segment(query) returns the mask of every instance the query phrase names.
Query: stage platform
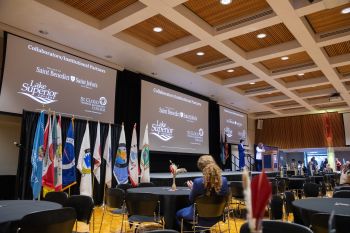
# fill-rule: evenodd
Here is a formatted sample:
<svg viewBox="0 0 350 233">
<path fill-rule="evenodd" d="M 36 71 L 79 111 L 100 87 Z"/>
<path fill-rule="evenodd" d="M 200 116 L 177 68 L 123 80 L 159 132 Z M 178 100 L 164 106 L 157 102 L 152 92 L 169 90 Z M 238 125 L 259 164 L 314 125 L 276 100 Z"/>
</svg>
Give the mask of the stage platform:
<svg viewBox="0 0 350 233">
<path fill-rule="evenodd" d="M 171 186 L 172 184 L 172 176 L 169 171 L 169 173 L 151 173 L 150 176 L 151 182 L 152 182 L 157 186 Z M 185 172 L 187 173 L 182 173 L 177 175 L 176 180 L 176 185 L 179 186 L 185 186 L 187 180 L 193 180 L 193 179 L 198 177 L 202 177 L 202 173 L 200 172 Z M 226 177 L 228 181 L 241 181 L 242 179 L 242 172 L 238 172 L 226 171 L 221 173 L 223 174 L 222 175 Z M 267 176 L 270 177 L 276 177 L 278 174 L 278 172 L 266 172 Z M 251 171 L 253 177 L 254 176 L 259 174 L 262 172 L 257 172 L 253 171 L 252 173 Z"/>
</svg>

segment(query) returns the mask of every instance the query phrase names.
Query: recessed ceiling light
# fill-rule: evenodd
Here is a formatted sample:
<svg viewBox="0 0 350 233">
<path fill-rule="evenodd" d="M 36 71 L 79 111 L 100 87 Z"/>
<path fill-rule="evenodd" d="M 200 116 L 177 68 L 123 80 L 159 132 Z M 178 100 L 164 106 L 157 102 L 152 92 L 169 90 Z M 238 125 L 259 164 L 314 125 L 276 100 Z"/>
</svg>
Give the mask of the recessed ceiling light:
<svg viewBox="0 0 350 233">
<path fill-rule="evenodd" d="M 48 35 L 48 31 L 40 29 L 38 32 L 44 35 Z"/>
<path fill-rule="evenodd" d="M 113 57 L 110 55 L 107 55 L 104 57 L 109 59 Z"/>
<path fill-rule="evenodd" d="M 201 51 L 200 51 L 195 54 L 198 56 L 203 56 L 205 53 Z"/>
<path fill-rule="evenodd" d="M 343 9 L 342 9 L 341 13 L 343 14 L 347 14 L 350 13 L 350 7 L 348 7 Z"/>
<path fill-rule="evenodd" d="M 234 72 L 234 69 L 230 69 L 228 70 L 226 71 L 230 73 Z"/>
<path fill-rule="evenodd" d="M 256 37 L 261 39 L 266 37 L 267 35 L 265 33 L 261 33 L 257 35 L 258 36 Z"/>
<path fill-rule="evenodd" d="M 220 3 L 223 5 L 227 5 L 231 4 L 232 0 L 220 0 Z"/>
<path fill-rule="evenodd" d="M 155 32 L 162 32 L 163 30 L 163 28 L 159 27 L 154 27 L 153 30 Z"/>
<path fill-rule="evenodd" d="M 283 57 L 281 57 L 281 60 L 288 60 L 290 58 L 286 56 Z"/>
<path fill-rule="evenodd" d="M 304 76 L 304 73 L 299 73 L 298 76 Z"/>
<path fill-rule="evenodd" d="M 253 85 L 255 84 L 255 82 L 251 82 L 248 84 Z"/>
</svg>

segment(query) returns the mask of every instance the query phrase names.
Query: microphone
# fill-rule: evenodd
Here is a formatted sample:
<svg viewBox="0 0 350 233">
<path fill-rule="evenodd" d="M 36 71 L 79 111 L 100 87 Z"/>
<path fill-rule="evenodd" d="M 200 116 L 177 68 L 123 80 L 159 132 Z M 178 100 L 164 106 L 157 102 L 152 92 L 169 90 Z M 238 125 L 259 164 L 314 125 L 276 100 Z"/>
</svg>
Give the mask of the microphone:
<svg viewBox="0 0 350 233">
<path fill-rule="evenodd" d="M 15 141 L 13 143 L 16 147 L 21 148 L 22 146 L 23 145 Z"/>
</svg>

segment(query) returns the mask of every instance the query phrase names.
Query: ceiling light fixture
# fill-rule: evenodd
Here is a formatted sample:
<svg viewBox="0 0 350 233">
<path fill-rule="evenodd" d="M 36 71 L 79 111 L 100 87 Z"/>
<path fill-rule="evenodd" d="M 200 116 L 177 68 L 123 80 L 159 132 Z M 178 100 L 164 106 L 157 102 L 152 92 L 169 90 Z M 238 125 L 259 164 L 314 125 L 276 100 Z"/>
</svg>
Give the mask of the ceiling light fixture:
<svg viewBox="0 0 350 233">
<path fill-rule="evenodd" d="M 203 56 L 205 53 L 201 51 L 200 51 L 195 54 L 198 56 Z"/>
<path fill-rule="evenodd" d="M 107 55 L 104 57 L 109 59 L 113 57 L 110 55 Z"/>
<path fill-rule="evenodd" d="M 304 73 L 299 73 L 298 76 L 304 76 Z"/>
<path fill-rule="evenodd" d="M 251 82 L 248 84 L 253 85 L 255 84 L 255 82 Z"/>
<path fill-rule="evenodd" d="M 338 92 L 331 94 L 329 98 L 329 102 L 335 102 L 343 100 L 342 99 L 341 95 L 339 94 L 341 93 L 336 93 Z"/>
<path fill-rule="evenodd" d="M 159 27 L 154 27 L 153 30 L 155 32 L 162 32 L 163 30 L 163 28 Z"/>
<path fill-rule="evenodd" d="M 231 69 L 227 70 L 228 73 L 230 73 L 234 72 L 234 69 Z"/>
<path fill-rule="evenodd" d="M 37 32 L 41 33 L 39 34 L 48 35 L 48 31 L 41 29 Z"/>
<path fill-rule="evenodd" d="M 266 37 L 267 35 L 265 33 L 261 33 L 257 35 L 257 38 L 261 39 Z"/>
<path fill-rule="evenodd" d="M 232 3 L 232 0 L 220 0 L 220 3 L 223 5 L 228 5 Z"/>
<path fill-rule="evenodd" d="M 288 60 L 290 58 L 287 56 L 283 56 L 285 57 L 281 57 L 281 60 Z"/>
<path fill-rule="evenodd" d="M 348 7 L 341 10 L 341 12 L 342 14 L 346 14 L 350 13 L 350 7 Z"/>
</svg>

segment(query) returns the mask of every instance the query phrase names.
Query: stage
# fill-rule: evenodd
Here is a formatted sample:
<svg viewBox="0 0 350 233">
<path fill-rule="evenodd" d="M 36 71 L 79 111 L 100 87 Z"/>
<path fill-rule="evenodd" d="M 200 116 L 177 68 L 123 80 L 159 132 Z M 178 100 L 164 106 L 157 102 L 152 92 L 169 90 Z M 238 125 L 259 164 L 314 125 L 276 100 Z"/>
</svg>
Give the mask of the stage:
<svg viewBox="0 0 350 233">
<path fill-rule="evenodd" d="M 170 172 L 166 173 L 151 173 L 150 176 L 151 182 L 152 182 L 157 186 L 171 186 L 172 184 L 172 176 Z M 194 178 L 201 177 L 203 173 L 199 172 L 187 172 L 185 173 L 181 173 L 177 175 L 176 180 L 176 185 L 179 186 L 185 186 L 187 180 L 193 180 Z M 228 181 L 241 181 L 242 179 L 242 172 L 223 171 L 222 175 L 226 177 Z M 271 172 L 267 171 L 266 173 L 268 177 L 273 177 L 277 176 L 278 172 Z M 258 175 L 260 172 L 252 171 L 252 176 Z"/>
</svg>

